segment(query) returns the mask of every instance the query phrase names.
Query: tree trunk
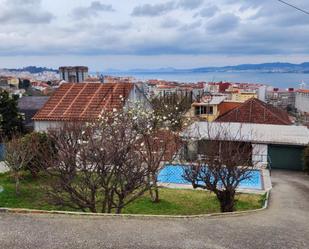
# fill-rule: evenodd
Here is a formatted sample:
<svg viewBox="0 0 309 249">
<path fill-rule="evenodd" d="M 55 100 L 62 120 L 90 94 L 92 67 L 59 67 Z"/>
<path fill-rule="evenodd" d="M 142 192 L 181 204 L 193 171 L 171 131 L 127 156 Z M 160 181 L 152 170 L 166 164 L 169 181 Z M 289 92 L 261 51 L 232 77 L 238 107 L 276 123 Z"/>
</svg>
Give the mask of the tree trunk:
<svg viewBox="0 0 309 249">
<path fill-rule="evenodd" d="M 121 214 L 122 211 L 122 207 L 117 207 L 116 212 L 116 214 Z"/>
<path fill-rule="evenodd" d="M 110 193 L 108 189 L 105 189 L 102 203 L 102 213 L 111 213 L 111 206 Z"/>
<path fill-rule="evenodd" d="M 220 191 L 216 193 L 218 199 L 220 203 L 221 212 L 231 212 L 235 211 L 235 206 L 234 208 L 235 202 L 235 191 L 233 190 L 223 190 L 225 191 Z"/>
<path fill-rule="evenodd" d="M 121 214 L 123 206 L 123 201 L 121 200 L 119 200 L 116 210 L 116 214 Z"/>
<path fill-rule="evenodd" d="M 112 213 L 112 206 L 110 205 L 108 205 L 107 212 L 107 213 L 111 214 L 109 213 Z"/>
<path fill-rule="evenodd" d="M 91 205 L 91 207 L 89 208 L 92 213 L 97 213 L 97 211 L 95 205 Z"/>
<path fill-rule="evenodd" d="M 15 189 L 16 195 L 19 195 L 19 176 L 17 175 L 15 175 Z"/>
<path fill-rule="evenodd" d="M 160 201 L 159 196 L 159 190 L 156 184 L 154 184 L 156 185 L 151 188 L 150 189 L 150 194 L 152 202 L 157 203 Z"/>
<path fill-rule="evenodd" d="M 106 213 L 107 209 L 107 196 L 105 196 L 103 197 L 102 206 L 102 211 L 101 209 L 102 213 Z"/>
<path fill-rule="evenodd" d="M 91 205 L 90 210 L 92 213 L 97 213 L 96 197 L 97 190 L 96 188 L 92 188 L 91 193 L 91 200 L 90 207 Z"/>
<path fill-rule="evenodd" d="M 160 201 L 159 196 L 159 189 L 157 184 L 157 180 L 155 176 L 153 176 L 152 179 L 153 186 L 151 187 L 150 188 L 150 194 L 152 202 L 157 203 Z"/>
</svg>

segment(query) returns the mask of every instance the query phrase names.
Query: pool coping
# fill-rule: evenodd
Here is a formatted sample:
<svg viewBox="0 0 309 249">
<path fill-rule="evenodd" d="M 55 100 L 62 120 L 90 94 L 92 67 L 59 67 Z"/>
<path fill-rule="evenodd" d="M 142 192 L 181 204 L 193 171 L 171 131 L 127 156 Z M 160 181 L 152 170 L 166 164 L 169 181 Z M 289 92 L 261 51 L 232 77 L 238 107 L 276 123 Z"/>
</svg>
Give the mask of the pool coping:
<svg viewBox="0 0 309 249">
<path fill-rule="evenodd" d="M 153 218 L 158 219 L 186 219 L 203 218 L 207 218 L 234 217 L 247 215 L 256 213 L 264 211 L 269 207 L 269 202 L 271 190 L 266 192 L 266 196 L 262 208 L 250 210 L 242 211 L 238 211 L 227 213 L 217 213 L 194 215 L 158 215 L 136 214 L 117 214 L 95 213 L 82 212 L 64 211 L 58 211 L 54 210 L 50 211 L 42 210 L 31 209 L 17 208 L 0 208 L 0 213 L 20 214 L 29 215 L 63 215 L 84 217 L 103 218 L 132 218 L 149 219 Z"/>
</svg>

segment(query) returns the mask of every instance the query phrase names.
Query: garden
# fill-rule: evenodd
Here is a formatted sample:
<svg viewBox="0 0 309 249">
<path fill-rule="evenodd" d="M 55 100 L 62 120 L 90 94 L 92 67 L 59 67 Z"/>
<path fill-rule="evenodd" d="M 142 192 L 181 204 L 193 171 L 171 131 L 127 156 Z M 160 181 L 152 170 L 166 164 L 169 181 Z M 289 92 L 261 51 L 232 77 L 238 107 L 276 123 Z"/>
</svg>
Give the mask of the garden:
<svg viewBox="0 0 309 249">
<path fill-rule="evenodd" d="M 160 201 L 156 203 L 152 201 L 149 193 L 146 193 L 124 208 L 122 213 L 127 214 L 139 214 L 162 215 L 196 215 L 214 213 L 220 212 L 220 205 L 214 194 L 200 190 L 184 190 L 176 189 L 160 188 Z M 47 183 L 48 179 L 41 175 L 34 179 L 29 172 L 23 172 L 21 179 L 20 193 L 16 196 L 15 189 L 15 182 L 10 173 L 0 174 L 0 184 L 4 190 L 0 194 L 0 207 L 15 208 L 21 208 L 52 211 L 52 210 L 67 211 L 79 211 L 76 209 L 62 206 L 55 203 L 50 199 L 46 190 L 49 186 Z M 246 194 L 240 194 L 237 196 L 236 209 L 238 211 L 242 211 L 262 208 L 264 197 L 260 195 Z"/>
<path fill-rule="evenodd" d="M 256 209 L 262 207 L 264 196 L 258 195 L 239 194 L 236 190 L 242 181 L 251 178 L 250 173 L 253 167 L 250 163 L 251 157 L 246 146 L 226 141 L 214 141 L 209 148 L 207 156 L 201 161 L 194 160 L 190 162 L 183 175 L 184 179 L 191 184 L 194 190 L 172 189 L 159 187 L 158 180 L 159 174 L 166 164 L 176 161 L 188 160 L 183 157 L 182 148 L 188 141 L 181 139 L 180 132 L 185 124 L 181 119 L 183 113 L 175 114 L 180 109 L 175 105 L 171 105 L 176 108 L 167 112 L 159 113 L 154 110 L 146 110 L 134 103 L 130 108 L 121 110 L 115 109 L 104 113 L 96 120 L 89 122 L 65 122 L 60 126 L 45 133 L 39 133 L 19 134 L 12 131 L 5 142 L 5 161 L 10 171 L 0 175 L 0 207 L 51 210 L 62 210 L 97 213 L 111 213 L 188 215 L 238 211 Z M 249 165 L 246 167 L 237 167 L 240 165 Z"/>
</svg>

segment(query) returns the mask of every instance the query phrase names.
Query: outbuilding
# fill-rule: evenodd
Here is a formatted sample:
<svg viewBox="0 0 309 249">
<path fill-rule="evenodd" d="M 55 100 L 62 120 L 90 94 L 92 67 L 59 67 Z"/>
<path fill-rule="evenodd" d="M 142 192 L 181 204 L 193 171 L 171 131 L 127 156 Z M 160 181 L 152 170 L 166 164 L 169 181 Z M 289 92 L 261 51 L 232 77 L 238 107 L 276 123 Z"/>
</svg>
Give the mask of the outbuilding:
<svg viewBox="0 0 309 249">
<path fill-rule="evenodd" d="M 190 141 L 187 151 L 190 157 L 200 157 L 203 152 L 203 147 L 207 146 L 207 141 L 216 140 L 226 140 L 245 143 L 250 143 L 252 146 L 252 160 L 262 166 L 267 166 L 275 169 L 302 170 L 303 166 L 302 157 L 303 151 L 309 143 L 309 129 L 304 126 L 282 125 L 259 124 L 249 123 L 231 123 L 215 122 L 211 123 L 205 122 L 195 122 L 184 131 L 182 135 L 184 138 Z"/>
</svg>

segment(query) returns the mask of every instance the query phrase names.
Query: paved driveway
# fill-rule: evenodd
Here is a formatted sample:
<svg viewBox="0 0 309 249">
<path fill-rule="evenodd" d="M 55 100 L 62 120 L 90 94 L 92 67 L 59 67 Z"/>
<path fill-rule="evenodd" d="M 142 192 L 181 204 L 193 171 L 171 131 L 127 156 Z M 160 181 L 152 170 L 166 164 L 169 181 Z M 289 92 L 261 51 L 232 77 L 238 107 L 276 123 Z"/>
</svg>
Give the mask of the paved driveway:
<svg viewBox="0 0 309 249">
<path fill-rule="evenodd" d="M 223 248 L 248 249 L 276 248 L 280 249 L 309 248 L 309 177 L 293 172 L 274 171 L 272 176 L 274 187 L 271 197 L 270 208 L 264 212 L 238 217 L 194 219 L 147 219 L 125 218 L 98 218 L 57 216 L 45 215 L 41 216 L 25 215 L 0 214 L 0 248 L 38 248 L 42 249 L 57 248 L 139 248 L 143 249 L 152 248 L 186 248 L 190 249 L 199 248 L 219 249 Z"/>
</svg>

